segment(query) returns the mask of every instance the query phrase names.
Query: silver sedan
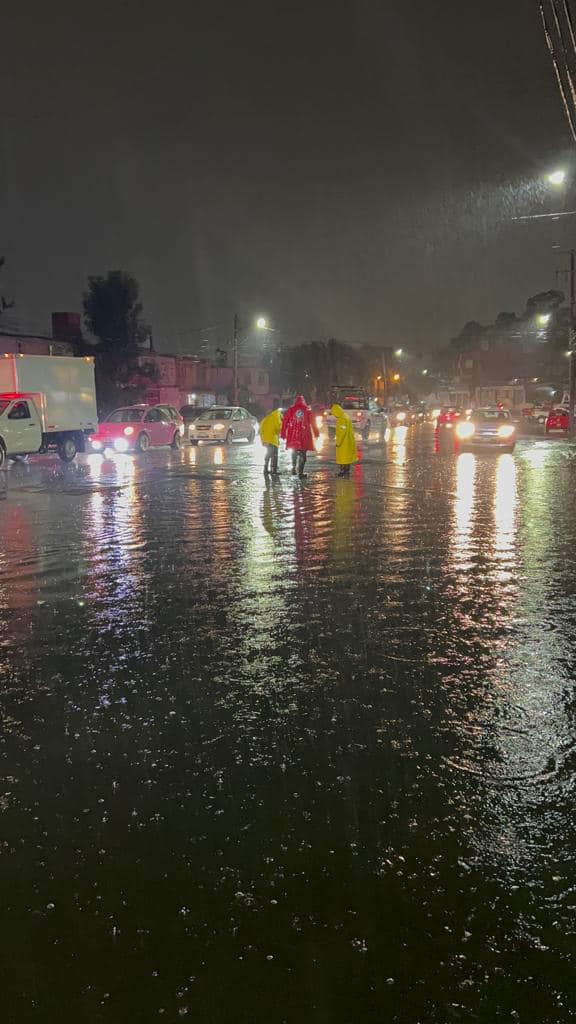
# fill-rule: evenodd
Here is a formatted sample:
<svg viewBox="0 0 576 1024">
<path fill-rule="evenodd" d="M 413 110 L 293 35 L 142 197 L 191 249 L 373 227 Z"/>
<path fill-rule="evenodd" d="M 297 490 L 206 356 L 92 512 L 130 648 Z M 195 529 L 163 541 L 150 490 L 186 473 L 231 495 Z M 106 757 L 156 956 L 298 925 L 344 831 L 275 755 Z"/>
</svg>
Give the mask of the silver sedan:
<svg viewBox="0 0 576 1024">
<path fill-rule="evenodd" d="M 258 429 L 258 421 L 245 409 L 233 406 L 221 407 L 213 407 L 205 410 L 189 427 L 190 443 L 195 444 L 202 442 L 213 442 L 230 445 L 237 441 L 242 440 L 252 443 L 255 439 Z"/>
</svg>

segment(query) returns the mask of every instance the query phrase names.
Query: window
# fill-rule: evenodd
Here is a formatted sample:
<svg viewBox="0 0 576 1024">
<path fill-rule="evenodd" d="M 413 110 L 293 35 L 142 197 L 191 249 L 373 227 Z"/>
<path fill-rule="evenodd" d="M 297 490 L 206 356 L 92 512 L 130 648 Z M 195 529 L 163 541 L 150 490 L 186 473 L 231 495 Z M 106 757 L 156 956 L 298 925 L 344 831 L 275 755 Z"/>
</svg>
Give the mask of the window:
<svg viewBox="0 0 576 1024">
<path fill-rule="evenodd" d="M 265 383 L 265 374 L 261 372 L 261 373 L 258 374 L 258 384 L 260 385 L 264 385 Z"/>
<path fill-rule="evenodd" d="M 27 402 L 17 402 L 8 415 L 8 419 L 13 420 L 17 420 L 30 419 L 30 412 Z"/>
<path fill-rule="evenodd" d="M 121 408 L 112 412 L 107 418 L 106 422 L 115 423 L 123 423 L 138 422 L 142 419 L 143 409 L 141 408 Z"/>
<path fill-rule="evenodd" d="M 146 414 L 144 422 L 159 422 L 161 419 L 161 414 L 158 408 L 153 408 Z"/>
<path fill-rule="evenodd" d="M 236 410 L 233 415 L 233 420 L 238 420 L 242 418 L 242 414 L 241 410 Z"/>
</svg>

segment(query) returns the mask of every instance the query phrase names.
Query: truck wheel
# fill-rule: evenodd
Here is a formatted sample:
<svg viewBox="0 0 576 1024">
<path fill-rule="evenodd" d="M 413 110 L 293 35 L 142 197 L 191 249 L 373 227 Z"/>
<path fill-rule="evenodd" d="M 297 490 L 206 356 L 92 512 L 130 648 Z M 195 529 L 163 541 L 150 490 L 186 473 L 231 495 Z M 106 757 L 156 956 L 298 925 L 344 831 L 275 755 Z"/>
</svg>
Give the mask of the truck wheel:
<svg viewBox="0 0 576 1024">
<path fill-rule="evenodd" d="M 148 452 L 150 445 L 149 436 L 143 431 L 139 436 L 136 442 L 136 450 L 141 453 Z"/>
<path fill-rule="evenodd" d="M 58 452 L 60 459 L 64 462 L 68 463 L 72 461 L 76 455 L 77 449 L 76 443 L 74 437 L 68 436 L 62 440 L 58 448 Z"/>
<path fill-rule="evenodd" d="M 178 431 L 174 435 L 171 445 L 171 448 L 175 450 L 179 450 L 181 445 L 181 437 Z"/>
</svg>

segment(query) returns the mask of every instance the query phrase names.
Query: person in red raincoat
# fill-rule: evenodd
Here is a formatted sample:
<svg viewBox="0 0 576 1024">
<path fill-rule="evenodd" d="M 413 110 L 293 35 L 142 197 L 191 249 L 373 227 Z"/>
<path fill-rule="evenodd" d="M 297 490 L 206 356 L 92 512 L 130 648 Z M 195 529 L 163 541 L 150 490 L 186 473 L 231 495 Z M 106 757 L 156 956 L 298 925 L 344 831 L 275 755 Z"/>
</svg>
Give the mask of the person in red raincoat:
<svg viewBox="0 0 576 1024">
<path fill-rule="evenodd" d="M 281 437 L 286 440 L 286 447 L 292 451 L 292 475 L 298 475 L 301 479 L 305 476 L 304 470 L 308 451 L 315 451 L 314 438 L 318 436 L 318 432 L 311 409 L 307 404 L 302 396 L 298 396 L 293 404 L 284 415 L 282 423 Z"/>
</svg>

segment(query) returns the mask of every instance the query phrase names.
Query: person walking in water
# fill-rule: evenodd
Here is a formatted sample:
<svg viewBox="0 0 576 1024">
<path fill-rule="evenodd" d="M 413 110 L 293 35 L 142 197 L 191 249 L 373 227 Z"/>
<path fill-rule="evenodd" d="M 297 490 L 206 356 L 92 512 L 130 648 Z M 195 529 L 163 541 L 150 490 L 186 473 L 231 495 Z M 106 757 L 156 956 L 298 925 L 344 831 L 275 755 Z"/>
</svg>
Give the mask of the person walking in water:
<svg viewBox="0 0 576 1024">
<path fill-rule="evenodd" d="M 282 415 L 280 409 L 274 409 L 262 420 L 259 430 L 260 436 L 262 443 L 266 448 L 266 452 L 264 464 L 264 475 L 269 476 L 271 471 L 272 476 L 278 476 L 278 452 L 280 436 L 280 432 L 282 424 Z"/>
<path fill-rule="evenodd" d="M 298 475 L 302 480 L 306 475 L 304 471 L 308 452 L 315 451 L 314 438 L 318 437 L 318 430 L 314 421 L 311 409 L 307 404 L 302 396 L 298 396 L 293 404 L 286 412 L 283 418 L 281 436 L 286 442 L 286 447 L 292 451 L 292 475 Z"/>
<path fill-rule="evenodd" d="M 336 460 L 340 468 L 338 475 L 340 477 L 349 477 L 351 465 L 357 461 L 358 457 L 356 442 L 352 423 L 349 417 L 340 405 L 334 404 L 331 408 L 331 414 L 336 418 L 336 429 L 335 433 L 336 447 Z"/>
</svg>

